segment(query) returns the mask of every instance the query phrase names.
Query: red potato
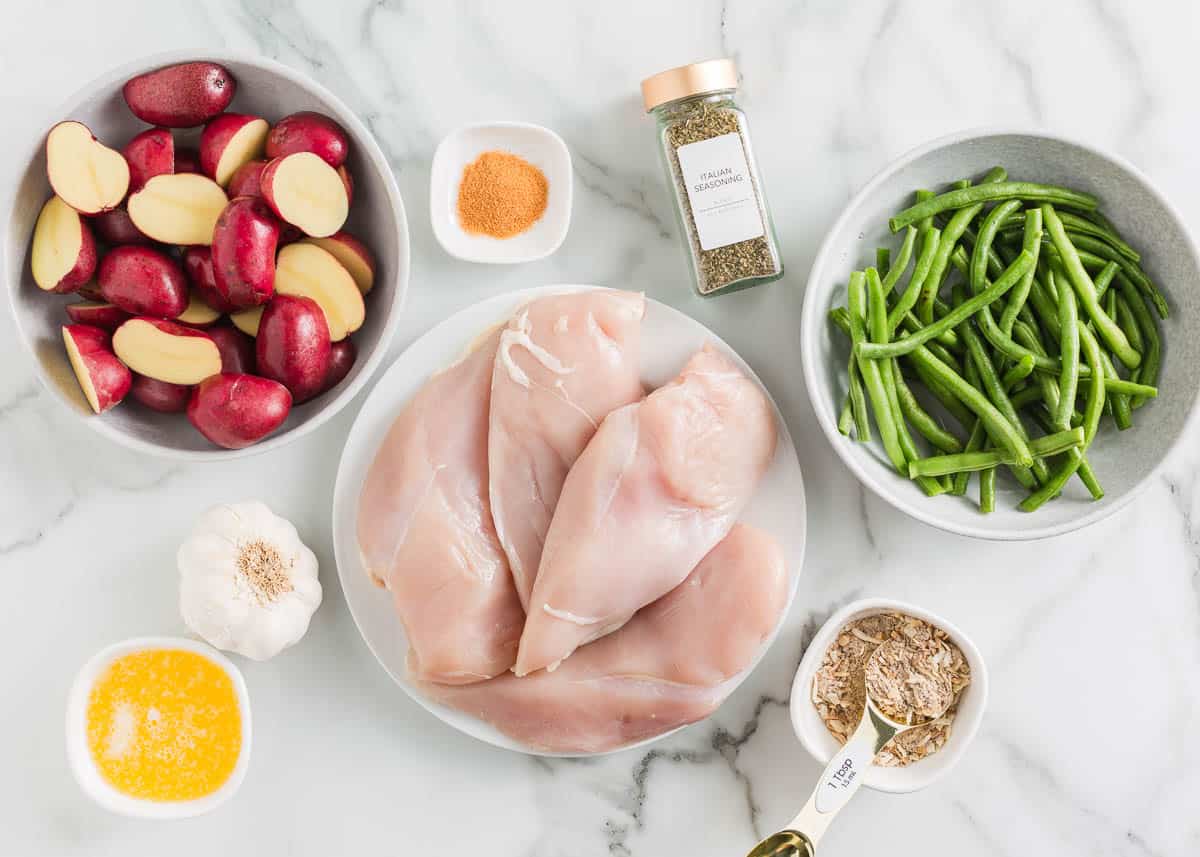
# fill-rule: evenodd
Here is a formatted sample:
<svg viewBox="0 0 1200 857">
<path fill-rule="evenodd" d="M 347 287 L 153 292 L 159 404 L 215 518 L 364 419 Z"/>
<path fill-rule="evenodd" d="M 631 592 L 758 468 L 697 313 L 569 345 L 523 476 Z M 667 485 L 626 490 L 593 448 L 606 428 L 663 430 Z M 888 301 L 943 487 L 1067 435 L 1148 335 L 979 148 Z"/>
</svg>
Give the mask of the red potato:
<svg viewBox="0 0 1200 857">
<path fill-rule="evenodd" d="M 256 342 L 256 364 L 258 375 L 281 382 L 292 395 L 295 404 L 313 397 L 323 390 L 330 363 L 330 341 L 328 328 L 323 311 L 316 302 L 307 297 L 278 295 L 266 306 L 260 324 Z"/>
<path fill-rule="evenodd" d="M 113 335 L 113 350 L 124 364 L 139 374 L 170 383 L 186 385 L 196 384 L 221 371 L 221 356 L 215 342 L 202 331 L 167 320 L 145 317 L 134 317 L 122 324 Z"/>
<path fill-rule="evenodd" d="M 217 220 L 213 235 L 212 256 L 214 284 L 224 303 L 243 309 L 259 305 L 270 299 L 274 291 L 275 257 L 280 231 L 280 224 L 264 201 L 255 197 L 237 197 L 227 205 Z"/>
<path fill-rule="evenodd" d="M 132 379 L 130 371 L 115 355 L 111 347 L 111 335 L 106 331 L 88 324 L 73 324 L 62 327 L 62 333 L 69 360 L 89 405 L 96 414 L 105 412 L 120 402 L 129 391 Z"/>
<path fill-rule="evenodd" d="M 74 323 L 94 326 L 112 332 L 130 317 L 129 313 L 114 305 L 108 303 L 88 302 L 72 303 L 65 307 L 66 314 Z"/>
<path fill-rule="evenodd" d="M 252 375 L 222 372 L 205 380 L 194 390 L 187 409 L 188 419 L 197 430 L 213 443 L 228 449 L 240 449 L 256 443 L 277 429 L 286 420 L 291 408 L 292 398 L 286 387 L 276 381 Z"/>
<path fill-rule="evenodd" d="M 190 246 L 183 249 L 182 261 L 185 273 L 192 287 L 206 304 L 221 313 L 232 313 L 238 308 L 224 299 L 216 286 L 211 256 L 211 248 L 203 246 Z"/>
<path fill-rule="evenodd" d="M 111 245 L 140 244 L 146 245 L 155 243 L 135 226 L 124 208 L 114 208 L 89 218 L 96 233 L 101 239 Z"/>
<path fill-rule="evenodd" d="M 354 365 L 357 355 L 357 350 L 352 340 L 348 338 L 332 344 L 331 349 L 329 367 L 321 392 L 326 392 L 334 388 L 344 380 Z"/>
<path fill-rule="evenodd" d="M 345 165 L 337 167 L 337 172 L 342 181 L 345 188 L 347 199 L 347 206 L 352 205 L 354 196 L 354 183 L 351 175 Z"/>
<path fill-rule="evenodd" d="M 129 165 L 121 153 L 100 143 L 86 126 L 79 122 L 68 121 L 58 123 L 48 133 L 46 142 L 47 174 L 52 189 L 63 201 L 83 214 L 94 214 L 116 207 L 124 199 L 130 183 Z"/>
<path fill-rule="evenodd" d="M 77 211 L 57 196 L 53 196 L 43 206 L 36 223 L 32 239 L 31 266 L 33 278 L 41 290 L 57 293 L 68 293 L 76 291 L 91 279 L 97 266 L 97 251 L 91 229 Z"/>
<path fill-rule="evenodd" d="M 236 91 L 236 81 L 227 69 L 216 63 L 199 61 L 172 65 L 139 75 L 127 81 L 122 90 L 125 101 L 136 117 L 150 124 L 178 128 L 198 126 L 224 111 L 233 99 Z"/>
<path fill-rule="evenodd" d="M 325 238 L 307 238 L 304 243 L 311 243 L 329 252 L 349 273 L 362 294 L 367 295 L 374 283 L 376 263 L 373 255 L 363 242 L 343 230 L 333 235 Z"/>
<path fill-rule="evenodd" d="M 174 318 L 184 312 L 188 305 L 189 296 L 186 281 L 179 265 L 173 258 L 154 248 L 134 245 L 117 247 L 106 254 L 100 264 L 98 277 L 102 296 L 107 301 L 134 315 L 143 315 L 164 318 Z"/>
<path fill-rule="evenodd" d="M 365 318 L 365 307 L 362 295 L 351 276 L 332 254 L 313 244 L 301 242 L 287 246 L 280 251 L 276 263 L 275 289 L 277 294 L 300 295 L 314 299 L 325 313 L 332 340 L 339 341 L 362 326 Z"/>
<path fill-rule="evenodd" d="M 221 371 L 246 374 L 256 374 L 255 349 L 255 340 L 236 328 L 220 326 L 207 329 L 207 333 L 217 346 L 221 357 Z"/>
<path fill-rule="evenodd" d="M 130 140 L 122 152 L 129 166 L 130 176 L 129 189 L 132 193 L 140 190 L 149 179 L 157 175 L 174 173 L 175 169 L 175 154 L 173 137 L 168 129 L 159 127 L 149 129 L 140 133 Z"/>
<path fill-rule="evenodd" d="M 345 222 L 349 209 L 349 199 L 341 175 L 318 156 L 310 152 L 301 152 L 283 156 L 270 161 L 261 174 L 260 183 L 263 195 L 273 211 L 283 220 L 301 229 L 305 234 L 315 237 L 326 237 L 340 230 Z"/>
<path fill-rule="evenodd" d="M 163 413 L 180 413 L 186 411 L 192 392 L 192 386 L 169 383 L 135 373 L 129 393 L 135 401 L 152 410 Z"/>
<path fill-rule="evenodd" d="M 347 134 L 338 123 L 326 115 L 310 111 L 302 111 L 284 117 L 272 128 L 266 142 L 266 153 L 268 158 L 275 158 L 302 152 L 312 152 L 334 168 L 340 167 L 348 155 L 349 145 Z"/>
<path fill-rule="evenodd" d="M 220 320 L 222 313 L 210 306 L 196 288 L 189 291 L 188 305 L 182 313 L 176 316 L 174 320 L 182 324 L 201 329 L 209 327 Z"/>
<path fill-rule="evenodd" d="M 199 154 L 196 149 L 188 147 L 176 147 L 175 154 L 174 173 L 180 174 L 185 173 L 201 173 Z"/>
<path fill-rule="evenodd" d="M 173 245 L 211 245 L 217 219 L 228 201 L 225 191 L 216 183 L 205 176 L 191 173 L 156 175 L 148 181 L 143 188 L 129 197 L 127 208 L 131 220 L 138 229 L 153 240 Z"/>
<path fill-rule="evenodd" d="M 261 157 L 269 128 L 268 122 L 259 117 L 235 113 L 224 113 L 215 117 L 206 124 L 200 139 L 199 154 L 201 171 L 223 187 L 228 185 L 235 172 L 246 163 Z"/>
<path fill-rule="evenodd" d="M 98 283 L 94 278 L 87 283 L 80 287 L 74 294 L 89 301 L 100 303 L 106 303 L 100 291 Z"/>
<path fill-rule="evenodd" d="M 261 172 L 268 162 L 261 159 L 253 159 L 241 165 L 233 175 L 228 184 L 227 191 L 230 198 L 245 196 L 262 197 L 260 182 Z"/>
</svg>

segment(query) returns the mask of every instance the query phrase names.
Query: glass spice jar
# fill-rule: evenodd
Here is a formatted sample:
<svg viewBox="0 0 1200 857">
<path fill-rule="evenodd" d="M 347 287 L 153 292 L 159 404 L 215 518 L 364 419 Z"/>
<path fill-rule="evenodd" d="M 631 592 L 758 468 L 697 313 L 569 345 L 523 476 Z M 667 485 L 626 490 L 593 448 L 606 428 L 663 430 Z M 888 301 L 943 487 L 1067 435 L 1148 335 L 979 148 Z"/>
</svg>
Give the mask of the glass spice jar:
<svg viewBox="0 0 1200 857">
<path fill-rule="evenodd" d="M 746 117 L 733 98 L 738 86 L 736 68 L 731 59 L 719 59 L 683 66 L 656 74 L 641 83 L 644 106 L 655 118 L 664 164 L 675 197 L 677 217 L 690 261 L 695 289 L 704 297 L 777 280 L 784 272 L 760 174 L 750 141 Z"/>
</svg>

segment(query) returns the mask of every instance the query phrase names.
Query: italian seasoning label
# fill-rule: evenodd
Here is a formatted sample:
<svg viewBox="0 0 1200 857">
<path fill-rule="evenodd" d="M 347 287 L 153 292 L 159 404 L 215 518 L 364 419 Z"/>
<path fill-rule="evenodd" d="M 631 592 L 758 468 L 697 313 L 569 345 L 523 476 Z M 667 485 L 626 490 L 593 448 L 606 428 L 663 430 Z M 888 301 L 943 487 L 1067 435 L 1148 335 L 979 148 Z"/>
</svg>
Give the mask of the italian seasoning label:
<svg viewBox="0 0 1200 857">
<path fill-rule="evenodd" d="M 678 147 L 676 152 L 701 249 L 706 251 L 763 236 L 764 229 L 740 134 L 729 133 Z"/>
</svg>

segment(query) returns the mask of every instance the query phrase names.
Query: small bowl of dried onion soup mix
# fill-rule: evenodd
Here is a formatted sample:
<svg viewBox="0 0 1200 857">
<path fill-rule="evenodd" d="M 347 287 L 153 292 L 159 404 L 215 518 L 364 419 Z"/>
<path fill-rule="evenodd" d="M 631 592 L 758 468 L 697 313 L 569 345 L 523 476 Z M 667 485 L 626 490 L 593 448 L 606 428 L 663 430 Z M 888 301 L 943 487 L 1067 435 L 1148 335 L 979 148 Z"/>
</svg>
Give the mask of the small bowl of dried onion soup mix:
<svg viewBox="0 0 1200 857">
<path fill-rule="evenodd" d="M 792 688 L 791 718 L 794 730 L 806 750 L 824 766 L 858 725 L 864 705 L 864 669 L 873 652 L 886 642 L 913 650 L 912 660 L 927 671 L 913 678 L 925 686 L 943 686 L 953 700 L 945 715 L 898 735 L 882 749 L 864 775 L 864 785 L 884 792 L 903 793 L 922 789 L 945 775 L 960 759 L 980 727 L 988 696 L 988 670 L 976 646 L 955 626 L 935 614 L 911 604 L 885 599 L 867 599 L 853 602 L 831 616 L 815 635 L 799 666 Z M 906 677 L 897 674 L 892 678 L 901 683 Z"/>
<path fill-rule="evenodd" d="M 105 809 L 125 816 L 156 819 L 184 818 L 205 814 L 231 798 L 243 781 L 248 765 L 252 736 L 249 697 L 243 677 L 234 664 L 208 645 L 183 638 L 142 637 L 110 645 L 91 658 L 77 676 L 68 699 L 66 728 L 67 754 L 72 772 L 85 793 Z"/>
</svg>

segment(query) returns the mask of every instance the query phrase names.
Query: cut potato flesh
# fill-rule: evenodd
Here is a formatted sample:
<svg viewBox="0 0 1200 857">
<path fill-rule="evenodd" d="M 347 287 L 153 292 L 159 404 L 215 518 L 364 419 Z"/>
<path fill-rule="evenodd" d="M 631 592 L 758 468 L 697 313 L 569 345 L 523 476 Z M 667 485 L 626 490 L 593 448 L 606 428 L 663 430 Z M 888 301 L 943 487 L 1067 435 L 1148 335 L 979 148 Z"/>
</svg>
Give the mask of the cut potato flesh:
<svg viewBox="0 0 1200 857">
<path fill-rule="evenodd" d="M 270 198 L 281 217 L 302 230 L 307 236 L 326 237 L 339 231 L 344 224 L 348 214 L 348 200 L 344 183 L 338 173 L 316 154 L 305 152 L 286 156 L 279 164 L 271 180 Z"/>
<path fill-rule="evenodd" d="M 264 119 L 258 118 L 246 123 L 230 139 L 221 154 L 216 169 L 216 181 L 223 187 L 228 185 L 236 171 L 242 166 L 252 160 L 261 157 L 270 127 Z"/>
<path fill-rule="evenodd" d="M 363 254 L 367 252 L 361 245 L 357 247 L 349 241 L 353 241 L 358 244 L 357 239 L 344 240 L 336 236 L 304 239 L 304 243 L 311 243 L 329 252 L 349 273 L 362 294 L 366 295 L 373 286 L 374 276 L 374 268 L 368 257 Z"/>
<path fill-rule="evenodd" d="M 43 206 L 35 227 L 31 253 L 31 266 L 34 279 L 39 288 L 49 291 L 55 289 L 62 279 L 75 268 L 83 243 L 83 224 L 77 211 L 57 196 L 53 196 Z"/>
<path fill-rule="evenodd" d="M 135 372 L 164 382 L 188 385 L 196 384 L 221 371 L 221 358 L 216 344 L 205 335 L 184 335 L 173 332 L 145 319 L 132 319 L 123 324 L 113 336 L 113 348 L 120 360 Z"/>
<path fill-rule="evenodd" d="M 258 330 L 265 305 L 261 305 L 230 314 L 230 319 L 237 329 L 252 337 L 257 337 Z"/>
<path fill-rule="evenodd" d="M 142 190 L 130 196 L 127 207 L 128 213 L 135 226 L 150 238 L 163 243 L 185 245 L 211 245 L 215 223 L 228 200 L 222 188 L 208 177 L 193 173 L 157 175 L 148 181 Z"/>
<path fill-rule="evenodd" d="M 204 301 L 194 288 L 189 294 L 188 306 L 183 313 L 176 317 L 175 321 L 194 326 L 202 326 L 212 324 L 220 318 L 221 314 Z"/>
<path fill-rule="evenodd" d="M 365 308 L 362 295 L 352 277 L 331 253 L 313 244 L 297 243 L 284 247 L 279 253 L 276 264 L 275 291 L 281 294 L 301 295 L 312 299 L 324 310 L 332 341 L 338 341 L 361 327 L 365 317 Z"/>
<path fill-rule="evenodd" d="M 48 134 L 46 146 L 48 179 L 56 194 L 72 207 L 83 213 L 94 214 L 113 208 L 121 202 L 129 188 L 130 174 L 128 164 L 121 153 L 101 144 L 84 124 L 70 121 L 56 124 Z"/>
</svg>

